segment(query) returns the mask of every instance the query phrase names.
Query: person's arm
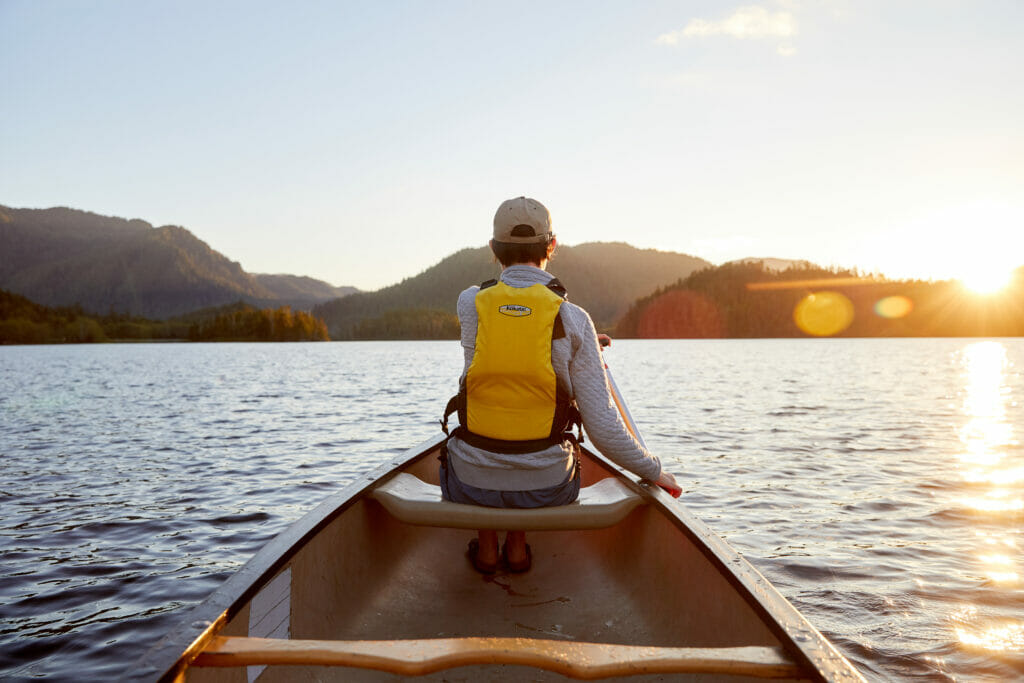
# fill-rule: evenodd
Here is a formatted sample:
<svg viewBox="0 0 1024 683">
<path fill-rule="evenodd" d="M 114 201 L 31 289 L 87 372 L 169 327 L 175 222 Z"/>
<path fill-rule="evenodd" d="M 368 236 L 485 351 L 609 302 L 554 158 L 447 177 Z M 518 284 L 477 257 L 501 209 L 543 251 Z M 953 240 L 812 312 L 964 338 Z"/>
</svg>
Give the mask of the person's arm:
<svg viewBox="0 0 1024 683">
<path fill-rule="evenodd" d="M 586 312 L 576 307 L 572 314 L 563 316 L 563 320 L 573 345 L 573 354 L 569 366 L 569 373 L 576 401 L 581 413 L 586 431 L 597 450 L 617 464 L 644 478 L 654 482 L 674 483 L 674 478 L 662 477 L 661 461 L 641 445 L 628 430 L 613 400 L 599 349 L 596 330 Z"/>
<path fill-rule="evenodd" d="M 680 497 L 682 490 L 675 478 L 670 472 L 662 469 L 660 476 L 654 483 L 665 490 L 675 498 Z M 616 407 L 624 422 L 629 419 L 623 412 L 624 407 L 618 404 L 623 400 L 621 395 L 615 396 L 617 392 L 616 388 L 611 381 L 609 373 L 606 368 L 606 376 L 609 381 L 609 389 L 613 394 L 613 400 L 616 401 Z M 609 347 L 612 341 L 610 336 L 605 334 L 597 334 L 597 339 L 603 355 L 603 349 Z M 638 434 L 634 431 L 633 433 L 637 440 L 641 441 Z M 635 423 L 631 431 L 636 429 Z M 603 357 L 602 358 L 602 364 L 604 364 Z M 631 427 L 627 423 L 627 428 Z"/>
</svg>

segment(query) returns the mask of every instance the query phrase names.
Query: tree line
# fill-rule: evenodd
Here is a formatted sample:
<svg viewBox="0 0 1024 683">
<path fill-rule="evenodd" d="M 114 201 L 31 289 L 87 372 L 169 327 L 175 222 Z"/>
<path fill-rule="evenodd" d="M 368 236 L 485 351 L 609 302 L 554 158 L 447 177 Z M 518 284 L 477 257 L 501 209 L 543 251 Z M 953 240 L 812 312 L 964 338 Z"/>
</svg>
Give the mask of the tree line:
<svg viewBox="0 0 1024 683">
<path fill-rule="evenodd" d="M 246 305 L 240 305 L 236 309 L 217 314 L 211 318 L 197 320 L 189 326 L 188 338 L 192 341 L 326 341 L 329 339 L 325 322 L 304 311 L 293 311 L 286 306 L 275 309 L 259 309 Z"/>
<path fill-rule="evenodd" d="M 457 316 L 447 311 L 430 309 L 406 309 L 386 312 L 379 317 L 363 319 L 356 324 L 352 332 L 352 338 L 359 340 L 423 340 L 460 339 L 460 328 Z"/>
<path fill-rule="evenodd" d="M 87 313 L 78 305 L 66 307 L 46 307 L 11 292 L 0 290 L 0 344 L 96 343 L 115 341 L 324 341 L 328 339 L 326 326 L 322 320 L 302 311 L 293 311 L 287 306 L 275 309 L 260 309 L 241 303 L 218 309 L 213 309 L 165 321 L 157 321 L 121 313 L 112 312 L 101 316 Z"/>
<path fill-rule="evenodd" d="M 858 337 L 935 337 L 1024 336 L 1024 268 L 1018 270 L 1012 284 L 996 294 L 974 294 L 955 281 L 890 280 L 849 270 L 802 264 L 780 272 L 766 269 L 761 262 L 728 264 L 703 270 L 637 301 L 616 325 L 616 336 L 640 338 L 763 338 L 825 336 L 823 332 L 801 326 L 801 312 L 809 305 L 834 305 L 839 322 L 831 329 L 826 328 L 827 336 Z"/>
</svg>

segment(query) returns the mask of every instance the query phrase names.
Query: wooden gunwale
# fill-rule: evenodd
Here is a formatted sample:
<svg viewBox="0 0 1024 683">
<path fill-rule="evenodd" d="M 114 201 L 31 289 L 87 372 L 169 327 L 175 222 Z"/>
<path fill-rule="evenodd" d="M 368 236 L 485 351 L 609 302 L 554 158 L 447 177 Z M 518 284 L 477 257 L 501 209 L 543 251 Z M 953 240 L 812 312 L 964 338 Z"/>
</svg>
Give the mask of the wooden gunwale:
<svg viewBox="0 0 1024 683">
<path fill-rule="evenodd" d="M 125 680 L 176 681 L 221 629 L 317 534 L 380 483 L 436 450 L 445 438 L 440 436 L 423 442 L 365 474 L 303 516 L 273 539 L 208 598 L 194 608 L 182 622 L 145 654 L 126 676 Z M 588 455 L 606 469 L 623 477 L 627 483 L 660 509 L 677 529 L 683 532 L 753 609 L 785 649 L 804 670 L 801 674 L 815 681 L 860 681 L 865 680 L 840 653 L 751 565 L 712 530 L 655 486 L 639 482 L 636 477 L 588 450 Z"/>
<path fill-rule="evenodd" d="M 748 603 L 797 662 L 805 668 L 808 679 L 816 681 L 863 681 L 864 679 L 821 633 L 754 567 L 723 539 L 702 521 L 687 511 L 683 505 L 674 502 L 670 495 L 653 484 L 638 482 L 636 476 L 601 457 L 590 453 L 644 491 L 650 499 L 694 544 Z"/>
</svg>

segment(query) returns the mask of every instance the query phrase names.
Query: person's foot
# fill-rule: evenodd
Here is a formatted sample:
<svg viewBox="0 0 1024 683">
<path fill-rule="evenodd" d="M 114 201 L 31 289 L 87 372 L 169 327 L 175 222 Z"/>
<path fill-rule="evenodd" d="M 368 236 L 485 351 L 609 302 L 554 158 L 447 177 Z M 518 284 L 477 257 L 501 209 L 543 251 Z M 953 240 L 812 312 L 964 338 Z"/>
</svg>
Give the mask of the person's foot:
<svg viewBox="0 0 1024 683">
<path fill-rule="evenodd" d="M 521 558 L 511 558 L 506 544 L 502 546 L 502 558 L 509 572 L 516 573 L 522 573 L 528 571 L 532 566 L 532 552 L 529 544 L 525 544 L 523 554 Z"/>
<path fill-rule="evenodd" d="M 481 547 L 478 539 L 472 539 L 469 543 L 467 549 L 466 554 L 475 570 L 483 574 L 493 574 L 497 571 L 498 565 L 497 551 L 495 547 L 491 553 L 486 553 Z M 493 555 L 493 558 L 489 558 L 488 555 Z"/>
<path fill-rule="evenodd" d="M 485 574 L 491 574 L 497 571 L 499 561 L 498 548 L 498 533 L 493 530 L 479 530 L 478 538 L 471 541 L 467 549 L 467 555 L 476 570 Z"/>
<path fill-rule="evenodd" d="M 502 547 L 502 557 L 510 571 L 514 573 L 520 573 L 529 570 L 532 564 L 532 555 L 530 547 L 525 540 L 525 533 L 520 531 L 512 531 L 507 534 L 505 542 Z"/>
</svg>

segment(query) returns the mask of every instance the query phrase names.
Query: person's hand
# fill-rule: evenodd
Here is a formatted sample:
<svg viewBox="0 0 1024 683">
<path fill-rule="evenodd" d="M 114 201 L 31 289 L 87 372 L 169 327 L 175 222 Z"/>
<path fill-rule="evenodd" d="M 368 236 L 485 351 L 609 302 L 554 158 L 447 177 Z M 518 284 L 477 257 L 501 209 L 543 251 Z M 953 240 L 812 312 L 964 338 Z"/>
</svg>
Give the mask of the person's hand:
<svg viewBox="0 0 1024 683">
<path fill-rule="evenodd" d="M 602 349 L 610 346 L 612 341 L 611 337 L 607 334 L 599 333 L 597 337 L 599 345 Z"/>
<path fill-rule="evenodd" d="M 661 474 L 655 484 L 665 490 L 674 498 L 679 498 L 682 492 L 682 488 L 677 482 L 674 476 L 666 470 L 662 470 Z"/>
</svg>

